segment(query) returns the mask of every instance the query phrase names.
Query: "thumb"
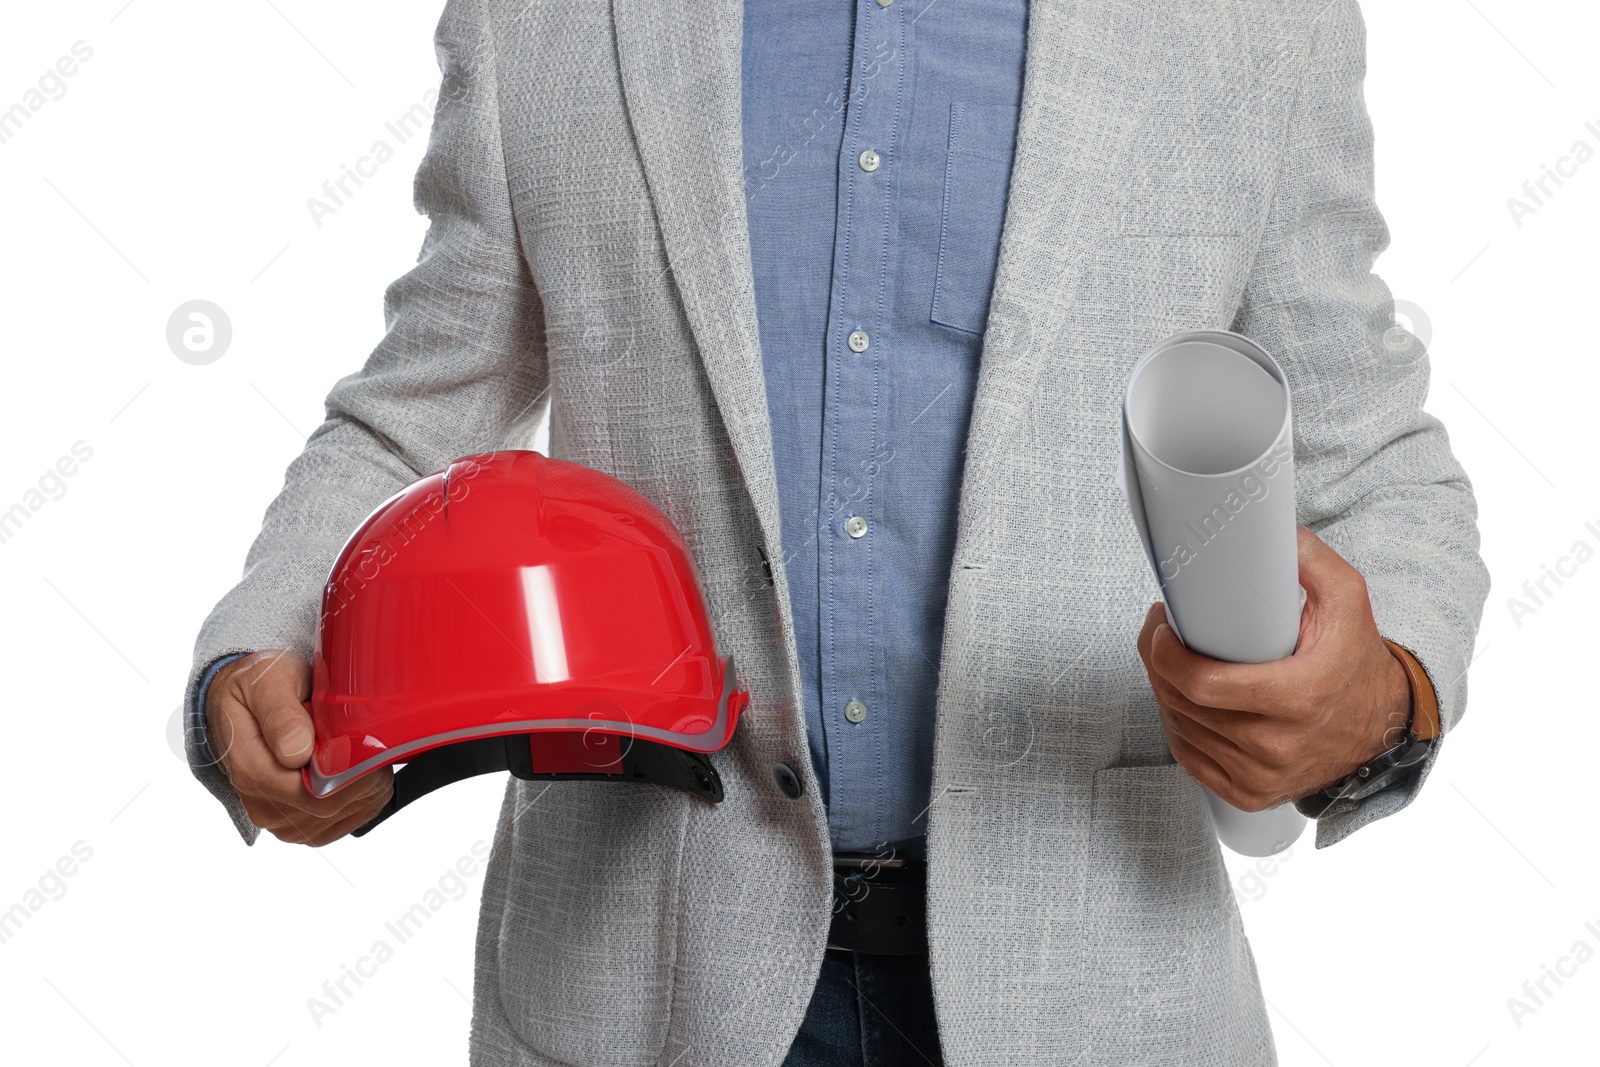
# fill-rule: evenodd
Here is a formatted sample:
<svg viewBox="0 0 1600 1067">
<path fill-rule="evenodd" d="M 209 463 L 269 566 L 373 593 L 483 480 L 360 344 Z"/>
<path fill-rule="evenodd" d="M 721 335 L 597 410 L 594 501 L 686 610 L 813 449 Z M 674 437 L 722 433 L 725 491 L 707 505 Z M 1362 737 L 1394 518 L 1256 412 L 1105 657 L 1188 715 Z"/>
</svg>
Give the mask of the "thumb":
<svg viewBox="0 0 1600 1067">
<path fill-rule="evenodd" d="M 310 715 L 302 702 L 309 697 L 310 667 L 301 656 L 285 652 L 262 667 L 245 687 L 244 696 L 246 705 L 257 722 L 263 738 L 276 760 L 288 770 L 298 769 L 308 762 L 313 751 L 314 731 Z"/>
<path fill-rule="evenodd" d="M 1363 583 L 1358 571 L 1336 551 L 1305 526 L 1298 526 L 1297 531 L 1297 547 L 1299 582 L 1306 592 L 1308 604 L 1329 605 L 1337 602 Z"/>
</svg>

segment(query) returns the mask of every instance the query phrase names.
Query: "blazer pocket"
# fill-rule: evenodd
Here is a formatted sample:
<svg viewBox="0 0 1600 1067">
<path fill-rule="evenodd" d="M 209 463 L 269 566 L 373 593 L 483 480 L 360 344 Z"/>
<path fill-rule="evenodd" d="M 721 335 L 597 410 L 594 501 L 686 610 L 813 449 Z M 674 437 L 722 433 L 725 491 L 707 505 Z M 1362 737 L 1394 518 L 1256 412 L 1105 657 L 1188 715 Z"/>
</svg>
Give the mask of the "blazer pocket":
<svg viewBox="0 0 1600 1067">
<path fill-rule="evenodd" d="M 608 1064 L 617 1067 L 645 1067 L 662 1061 L 671 1010 L 682 867 L 681 850 L 691 798 L 656 786 L 575 781 L 552 787 L 535 782 L 514 782 L 501 824 L 510 823 L 503 903 L 480 933 L 480 954 L 492 952 L 501 1005 L 513 1032 L 539 1059 L 507 1052 L 516 1063 Z"/>
<path fill-rule="evenodd" d="M 1227 1062 L 1244 1067 L 1265 1067 L 1273 1062 L 1271 1034 L 1253 960 L 1200 788 L 1177 764 L 1105 768 L 1094 775 L 1084 919 L 1086 1060 L 1105 1067 L 1188 1067 L 1220 1049 L 1228 1051 Z"/>
<path fill-rule="evenodd" d="M 1019 114 L 1016 106 L 956 102 L 951 105 L 942 215 L 931 319 L 936 324 L 979 335 L 984 331 L 993 286 L 1005 213 Z"/>
</svg>

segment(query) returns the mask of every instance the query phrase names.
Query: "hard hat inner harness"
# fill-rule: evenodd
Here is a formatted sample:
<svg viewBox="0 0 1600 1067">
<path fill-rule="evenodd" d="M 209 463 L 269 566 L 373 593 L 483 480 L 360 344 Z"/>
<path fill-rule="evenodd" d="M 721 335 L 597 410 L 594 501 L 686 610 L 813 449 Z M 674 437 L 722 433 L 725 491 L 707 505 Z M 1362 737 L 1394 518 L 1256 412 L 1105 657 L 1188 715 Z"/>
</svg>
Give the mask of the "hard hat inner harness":
<svg viewBox="0 0 1600 1067">
<path fill-rule="evenodd" d="M 707 755 L 649 741 L 610 734 L 534 733 L 482 738 L 443 746 L 424 752 L 395 773 L 394 793 L 379 814 L 352 834 L 362 837 L 400 809 L 439 788 L 470 777 L 507 771 L 521 780 L 606 780 L 639 781 L 684 790 L 717 804 L 724 799 L 723 783 Z"/>
</svg>

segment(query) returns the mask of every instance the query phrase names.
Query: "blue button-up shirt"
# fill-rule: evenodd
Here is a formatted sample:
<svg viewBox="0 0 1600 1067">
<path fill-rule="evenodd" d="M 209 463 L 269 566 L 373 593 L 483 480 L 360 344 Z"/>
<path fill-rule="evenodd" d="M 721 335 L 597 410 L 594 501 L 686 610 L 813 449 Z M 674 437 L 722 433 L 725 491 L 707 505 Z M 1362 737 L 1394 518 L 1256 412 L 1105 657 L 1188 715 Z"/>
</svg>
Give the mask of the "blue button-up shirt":
<svg viewBox="0 0 1600 1067">
<path fill-rule="evenodd" d="M 746 0 L 743 49 L 743 158 L 756 299 L 780 500 L 783 561 L 789 578 L 811 758 L 823 785 L 834 848 L 855 851 L 921 837 L 930 800 L 935 700 L 964 451 L 1001 231 L 1020 103 L 1026 32 L 1026 0 L 891 0 Z"/>
</svg>

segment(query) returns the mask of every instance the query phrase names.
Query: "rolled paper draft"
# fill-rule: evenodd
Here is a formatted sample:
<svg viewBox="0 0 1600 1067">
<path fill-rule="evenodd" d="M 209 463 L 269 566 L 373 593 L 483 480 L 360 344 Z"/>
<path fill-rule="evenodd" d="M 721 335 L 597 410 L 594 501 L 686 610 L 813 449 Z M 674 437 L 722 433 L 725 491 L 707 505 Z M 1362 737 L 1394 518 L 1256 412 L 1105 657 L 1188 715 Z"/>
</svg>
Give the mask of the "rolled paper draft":
<svg viewBox="0 0 1600 1067">
<path fill-rule="evenodd" d="M 1304 594 L 1298 583 L 1291 407 L 1287 378 L 1271 355 L 1243 336 L 1220 330 L 1175 334 L 1144 355 L 1132 369 L 1124 398 L 1118 480 L 1165 600 L 1169 624 L 1188 648 L 1212 658 L 1246 664 L 1288 657 L 1296 648 Z M 1206 793 L 1221 843 L 1246 856 L 1270 856 L 1290 846 L 1307 822 L 1291 803 L 1259 813 L 1245 813 Z"/>
</svg>

